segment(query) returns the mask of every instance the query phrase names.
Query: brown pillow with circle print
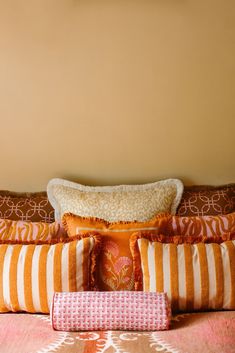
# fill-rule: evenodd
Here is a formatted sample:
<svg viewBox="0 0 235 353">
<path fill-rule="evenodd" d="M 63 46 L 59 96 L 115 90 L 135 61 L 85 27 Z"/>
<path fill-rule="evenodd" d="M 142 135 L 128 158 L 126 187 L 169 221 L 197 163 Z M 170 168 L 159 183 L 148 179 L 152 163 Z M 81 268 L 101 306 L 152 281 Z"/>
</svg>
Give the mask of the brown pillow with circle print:
<svg viewBox="0 0 235 353">
<path fill-rule="evenodd" d="M 176 213 L 176 215 L 181 216 L 198 216 L 217 215 L 226 214 L 230 213 L 235 212 L 235 183 L 218 186 L 208 186 L 204 185 L 200 186 L 185 186 L 182 198 Z"/>
<path fill-rule="evenodd" d="M 20 193 L 0 190 L 0 218 L 4 219 L 8 219 L 16 221 L 19 220 L 23 221 L 40 222 L 46 222 L 50 223 L 54 222 L 54 210 L 51 205 L 47 197 L 46 192 L 26 193 Z"/>
</svg>

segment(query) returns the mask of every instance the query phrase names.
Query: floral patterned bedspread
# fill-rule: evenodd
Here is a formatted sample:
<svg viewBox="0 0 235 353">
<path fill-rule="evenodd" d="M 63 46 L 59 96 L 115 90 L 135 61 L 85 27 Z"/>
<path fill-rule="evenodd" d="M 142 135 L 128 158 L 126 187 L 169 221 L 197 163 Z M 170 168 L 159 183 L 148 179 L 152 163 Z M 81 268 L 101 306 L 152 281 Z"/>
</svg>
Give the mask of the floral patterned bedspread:
<svg viewBox="0 0 235 353">
<path fill-rule="evenodd" d="M 171 328 L 169 331 L 150 332 L 126 332 L 116 331 L 94 332 L 61 332 L 52 330 L 49 316 L 43 315 L 19 314 L 0 314 L 0 353 L 45 353 L 49 352 L 80 353 L 152 353 L 160 352 L 165 353 L 200 353 L 235 353 L 235 311 L 230 312 L 217 312 L 188 314 L 180 315 L 173 317 Z"/>
</svg>

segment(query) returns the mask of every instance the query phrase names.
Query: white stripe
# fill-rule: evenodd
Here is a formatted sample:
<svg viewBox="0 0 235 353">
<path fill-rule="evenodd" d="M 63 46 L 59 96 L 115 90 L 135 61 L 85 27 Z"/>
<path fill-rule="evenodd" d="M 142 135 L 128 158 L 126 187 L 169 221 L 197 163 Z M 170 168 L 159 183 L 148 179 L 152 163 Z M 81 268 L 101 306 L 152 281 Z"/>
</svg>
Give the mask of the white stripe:
<svg viewBox="0 0 235 353">
<path fill-rule="evenodd" d="M 149 241 L 148 248 L 148 266 L 150 278 L 150 286 L 149 290 L 153 292 L 157 291 L 156 290 L 156 283 L 155 266 L 155 258 L 154 243 L 150 243 Z"/>
<path fill-rule="evenodd" d="M 69 261 L 68 263 L 69 256 L 69 243 L 65 244 L 64 244 L 62 249 L 62 253 L 61 260 L 62 258 L 61 271 L 62 287 L 62 291 L 69 291 L 69 287 L 68 272 Z"/>
<path fill-rule="evenodd" d="M 32 277 L 31 275 L 32 281 L 32 285 L 31 283 L 32 289 L 32 293 L 33 305 L 35 309 L 36 312 L 40 312 L 42 311 L 40 303 L 39 288 L 39 259 L 42 246 L 38 245 L 35 248 L 32 259 Z"/>
<path fill-rule="evenodd" d="M 48 307 L 50 308 L 53 295 L 54 291 L 54 254 L 56 246 L 54 244 L 52 247 L 51 245 L 47 254 L 46 273 L 46 277 L 47 295 Z"/>
<path fill-rule="evenodd" d="M 144 265 L 144 262 L 142 258 L 141 261 L 141 266 L 143 277 L 143 288 L 144 292 L 146 290 L 145 285 L 145 280 L 144 280 L 146 276 Z M 137 240 L 139 251 L 141 255 L 142 240 L 144 240 L 140 238 L 140 239 Z"/>
<path fill-rule="evenodd" d="M 3 296 L 6 308 L 11 311 L 12 309 L 10 297 L 10 278 L 9 280 L 10 266 L 13 249 L 13 246 L 9 245 L 8 246 L 5 255 L 4 259 L 3 272 Z"/>
<path fill-rule="evenodd" d="M 163 280 L 164 292 L 166 292 L 170 300 L 171 300 L 171 287 L 170 268 L 170 244 L 162 244 L 163 246 Z"/>
<path fill-rule="evenodd" d="M 228 309 L 230 308 L 231 296 L 231 279 L 230 262 L 228 249 L 225 242 L 221 244 L 222 260 L 223 264 L 224 284 L 224 292 L 223 305 L 223 309 Z"/>
<path fill-rule="evenodd" d="M 178 281 L 179 299 L 179 310 L 186 310 L 186 273 L 185 262 L 184 245 L 178 245 L 177 248 L 178 268 L 179 269 L 178 274 Z"/>
<path fill-rule="evenodd" d="M 195 310 L 200 309 L 201 305 L 201 282 L 200 267 L 199 254 L 197 245 L 193 245 L 192 248 L 192 261 L 193 267 L 194 285 L 194 308 Z"/>
<path fill-rule="evenodd" d="M 83 255 L 82 257 L 83 252 L 83 248 L 84 248 L 83 244 L 83 240 L 81 240 L 77 242 L 76 249 L 76 281 L 77 291 L 81 291 L 84 290 L 83 285 L 83 269 L 82 265 L 83 261 Z M 93 240 L 93 238 L 91 239 L 90 237 L 90 240 Z"/>
<path fill-rule="evenodd" d="M 208 264 L 208 268 L 209 286 L 209 308 L 215 309 L 217 291 L 216 288 L 216 267 L 214 253 L 212 244 L 205 244 L 207 260 Z"/>
<path fill-rule="evenodd" d="M 25 299 L 24 284 L 24 272 L 25 258 L 28 247 L 27 245 L 23 245 L 20 252 L 18 260 L 17 269 L 17 293 L 18 301 L 20 309 L 26 311 Z"/>
</svg>

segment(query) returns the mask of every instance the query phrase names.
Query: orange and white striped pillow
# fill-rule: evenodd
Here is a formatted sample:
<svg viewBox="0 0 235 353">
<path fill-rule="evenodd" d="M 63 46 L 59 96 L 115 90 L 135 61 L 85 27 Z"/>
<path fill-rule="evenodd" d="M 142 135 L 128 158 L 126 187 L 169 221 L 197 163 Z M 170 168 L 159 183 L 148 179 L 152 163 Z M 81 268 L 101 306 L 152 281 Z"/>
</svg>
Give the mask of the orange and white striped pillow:
<svg viewBox="0 0 235 353">
<path fill-rule="evenodd" d="M 40 222 L 35 222 L 17 221 L 5 219 L 0 219 L 0 240 L 27 241 L 49 241 L 52 239 L 59 239 L 62 237 L 66 237 L 66 232 L 63 228 L 59 222 L 50 223 Z"/>
<path fill-rule="evenodd" d="M 131 237 L 131 248 L 134 260 L 135 290 L 166 292 L 171 302 L 173 311 L 187 311 L 215 309 L 235 309 L 235 240 L 229 240 L 220 244 L 216 243 L 212 243 L 208 244 L 204 243 L 189 244 L 163 243 L 149 240 L 148 237 L 138 234 Z"/>
<path fill-rule="evenodd" d="M 54 292 L 67 291 L 69 292 L 89 290 L 94 284 L 94 276 L 96 256 L 99 243 L 99 236 L 87 236 L 82 238 L 53 244 L 43 243 L 39 245 L 23 243 L 24 244 L 0 244 L 0 312 L 19 311 L 26 311 L 32 313 L 48 313 Z"/>
</svg>

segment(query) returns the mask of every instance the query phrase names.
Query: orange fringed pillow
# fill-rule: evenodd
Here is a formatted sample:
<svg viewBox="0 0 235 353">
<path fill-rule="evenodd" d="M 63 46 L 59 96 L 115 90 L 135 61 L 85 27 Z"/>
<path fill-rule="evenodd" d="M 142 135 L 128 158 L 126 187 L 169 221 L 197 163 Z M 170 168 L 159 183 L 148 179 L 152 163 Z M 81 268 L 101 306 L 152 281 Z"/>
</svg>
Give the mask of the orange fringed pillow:
<svg viewBox="0 0 235 353">
<path fill-rule="evenodd" d="M 63 224 L 68 233 L 69 237 L 94 231 L 102 235 L 102 249 L 97 267 L 98 273 L 98 285 L 100 290 L 132 290 L 134 285 L 133 267 L 132 258 L 129 246 L 129 239 L 132 234 L 137 231 L 150 231 L 155 234 L 164 233 L 164 230 L 167 226 L 171 215 L 165 214 L 158 215 L 149 221 L 143 222 L 116 222 L 112 223 L 96 218 L 85 218 L 68 213 L 63 216 Z"/>
</svg>

